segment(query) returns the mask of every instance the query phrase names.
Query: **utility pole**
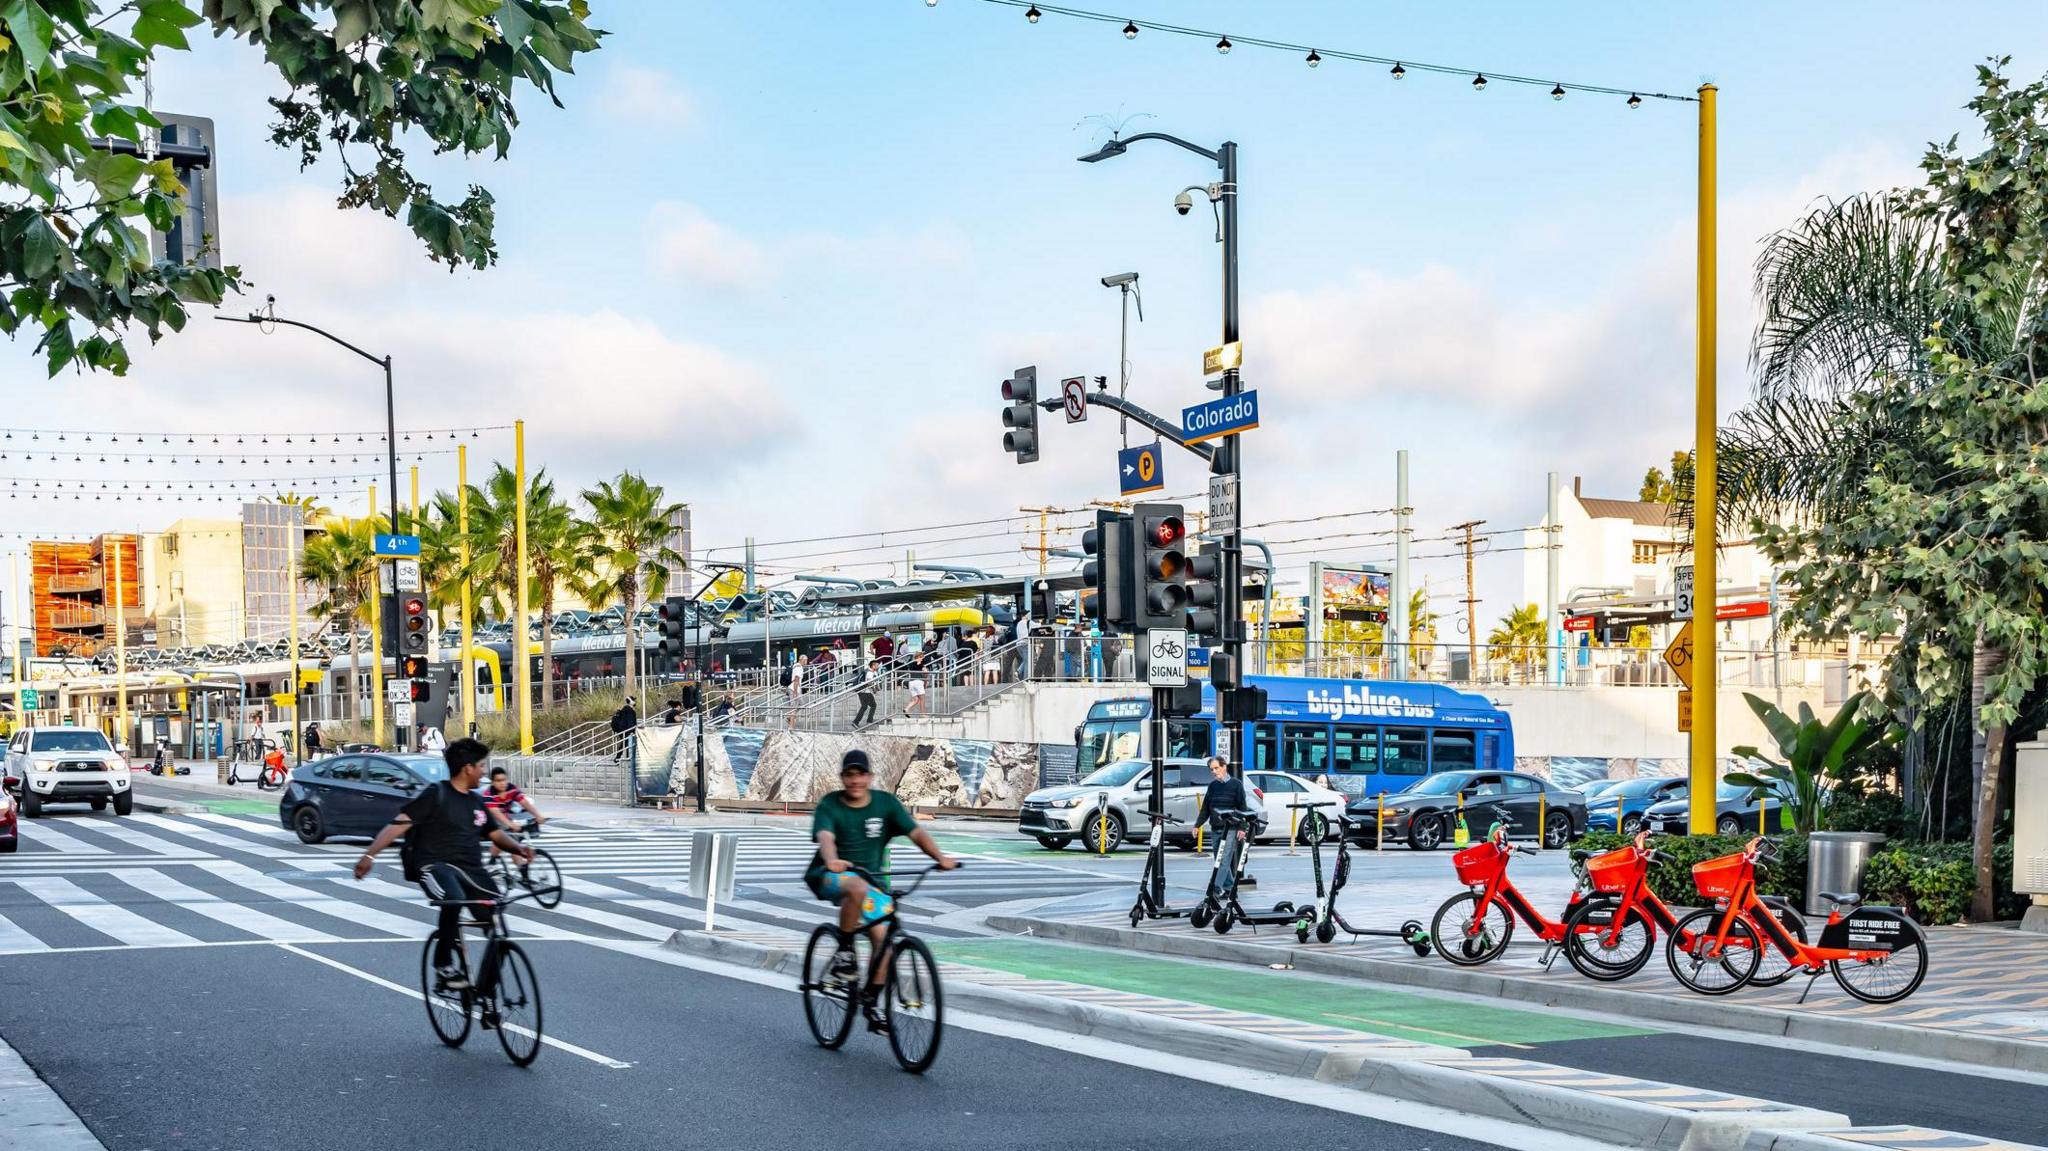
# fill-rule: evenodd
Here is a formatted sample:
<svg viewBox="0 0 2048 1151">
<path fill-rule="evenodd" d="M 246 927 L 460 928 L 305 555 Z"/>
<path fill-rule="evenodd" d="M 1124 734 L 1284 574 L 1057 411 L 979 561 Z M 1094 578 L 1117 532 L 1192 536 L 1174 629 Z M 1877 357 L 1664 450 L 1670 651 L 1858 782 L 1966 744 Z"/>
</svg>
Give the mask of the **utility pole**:
<svg viewBox="0 0 2048 1151">
<path fill-rule="evenodd" d="M 1411 571 L 1409 550 L 1411 534 L 1408 476 L 1408 450 L 1397 450 L 1396 501 L 1396 557 L 1392 588 L 1390 617 L 1395 644 L 1393 648 L 1394 678 L 1401 681 L 1408 679 L 1409 643 L 1413 625 L 1409 612 Z"/>
<path fill-rule="evenodd" d="M 1474 566 L 1474 529 L 1487 521 L 1479 520 L 1453 525 L 1451 530 L 1464 532 L 1463 548 L 1465 560 L 1465 575 L 1466 591 L 1462 602 L 1465 604 L 1468 639 L 1468 675 L 1476 678 L 1478 670 L 1476 605 L 1480 602 L 1475 593 Z"/>
<path fill-rule="evenodd" d="M 1036 552 L 1038 556 L 1038 574 L 1042 576 L 1048 572 L 1050 547 L 1049 534 L 1049 517 L 1054 514 L 1065 514 L 1070 510 L 1051 507 L 1024 507 L 1019 510 L 1025 513 L 1036 513 L 1039 517 L 1038 543 L 1035 548 L 1029 545 L 1023 545 L 1019 550 Z"/>
<path fill-rule="evenodd" d="M 1561 586 L 1560 573 L 1559 473 L 1553 472 L 1547 474 L 1547 508 L 1544 533 L 1546 568 L 1545 639 L 1547 663 L 1551 666 L 1544 679 L 1560 686 L 1563 682 L 1565 658 L 1562 633 L 1559 626 Z"/>
</svg>

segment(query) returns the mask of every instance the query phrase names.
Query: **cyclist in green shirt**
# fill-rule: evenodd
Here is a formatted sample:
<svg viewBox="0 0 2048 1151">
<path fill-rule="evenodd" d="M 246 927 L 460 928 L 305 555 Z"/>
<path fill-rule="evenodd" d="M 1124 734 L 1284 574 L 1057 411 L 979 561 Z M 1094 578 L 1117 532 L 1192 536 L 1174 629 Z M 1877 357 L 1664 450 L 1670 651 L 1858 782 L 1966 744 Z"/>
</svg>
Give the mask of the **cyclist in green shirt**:
<svg viewBox="0 0 2048 1151">
<path fill-rule="evenodd" d="M 837 904 L 839 929 L 850 936 L 859 928 L 864 904 L 872 886 L 887 893 L 887 844 L 894 837 L 906 836 L 944 871 L 957 866 L 893 794 L 872 789 L 872 771 L 866 753 L 852 748 L 843 755 L 840 773 L 842 788 L 823 797 L 816 806 L 812 831 L 818 848 L 804 878 L 817 899 Z M 863 996 L 870 1008 L 886 974 L 875 964 L 871 981 Z M 884 940 L 882 928 L 870 929 L 871 942 L 878 948 Z M 851 869 L 855 866 L 875 877 L 873 883 Z"/>
</svg>

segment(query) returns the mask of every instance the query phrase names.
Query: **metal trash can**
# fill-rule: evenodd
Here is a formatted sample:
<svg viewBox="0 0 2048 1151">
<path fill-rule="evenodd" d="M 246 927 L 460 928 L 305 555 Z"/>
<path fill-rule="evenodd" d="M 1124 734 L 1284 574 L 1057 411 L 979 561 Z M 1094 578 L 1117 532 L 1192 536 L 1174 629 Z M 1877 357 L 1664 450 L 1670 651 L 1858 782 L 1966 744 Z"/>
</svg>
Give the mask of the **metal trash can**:
<svg viewBox="0 0 2048 1151">
<path fill-rule="evenodd" d="M 1838 893 L 1859 892 L 1871 854 L 1888 838 L 1881 833 L 1859 832 L 1815 832 L 1809 838 L 1805 912 L 1810 915 L 1826 915 L 1833 905 L 1819 897 L 1819 891 L 1832 891 Z"/>
</svg>

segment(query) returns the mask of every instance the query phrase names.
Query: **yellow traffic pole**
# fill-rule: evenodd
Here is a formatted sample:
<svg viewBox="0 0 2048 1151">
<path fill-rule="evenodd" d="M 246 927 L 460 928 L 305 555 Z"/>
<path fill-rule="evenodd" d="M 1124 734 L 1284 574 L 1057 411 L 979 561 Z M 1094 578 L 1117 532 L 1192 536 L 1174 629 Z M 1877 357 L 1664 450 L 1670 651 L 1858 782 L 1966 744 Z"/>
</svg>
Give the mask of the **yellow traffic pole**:
<svg viewBox="0 0 2048 1151">
<path fill-rule="evenodd" d="M 121 565 L 119 536 L 111 536 L 110 541 L 113 551 L 114 600 L 113 606 L 116 658 L 117 711 L 118 717 L 117 744 L 127 739 L 129 727 L 127 681 L 125 666 L 125 622 L 122 607 L 124 592 Z M 131 746 L 130 755 L 135 750 Z"/>
<path fill-rule="evenodd" d="M 1539 850 L 1545 845 L 1547 822 L 1547 792 L 1539 791 L 1539 817 L 1537 825 L 1537 845 Z"/>
<path fill-rule="evenodd" d="M 419 468 L 416 464 L 410 467 L 410 485 L 411 497 L 410 501 L 411 531 L 417 534 L 420 517 L 420 503 Z"/>
<path fill-rule="evenodd" d="M 32 610 L 25 598 L 18 595 L 20 585 L 18 569 L 19 552 L 10 555 L 10 580 L 9 587 L 10 597 L 15 601 L 17 622 L 22 618 L 23 613 Z M 22 649 L 20 638 L 23 633 L 21 624 L 16 622 L 12 649 L 7 653 L 13 664 L 14 682 L 19 686 L 24 680 Z M 19 706 L 20 695 L 17 691 L 16 696 L 18 719 L 21 713 Z"/>
<path fill-rule="evenodd" d="M 292 722 L 294 761 L 299 764 L 304 763 L 304 753 L 299 699 L 303 689 L 300 680 L 300 667 L 297 551 L 303 536 L 302 532 L 298 539 L 287 539 L 287 581 L 289 642 L 291 657 L 290 709 Z"/>
<path fill-rule="evenodd" d="M 388 566 L 380 562 L 376 566 L 376 593 L 371 597 L 372 649 L 371 673 L 372 688 L 370 705 L 373 719 L 372 743 L 379 747 L 384 745 L 384 690 L 382 668 L 382 612 L 381 578 Z M 369 484 L 369 516 L 374 526 L 377 504 L 377 487 L 374 481 Z M 397 531 L 394 524 L 390 530 Z"/>
<path fill-rule="evenodd" d="M 1697 684 L 1694 694 L 1691 740 L 1689 829 L 1692 834 L 1710 834 L 1715 830 L 1718 676 L 1716 621 L 1717 587 L 1717 360 L 1716 86 L 1706 83 L 1700 87 L 1696 271 L 1697 315 L 1694 512 L 1693 666 Z"/>
<path fill-rule="evenodd" d="M 461 698 L 460 714 L 464 733 L 469 733 L 474 728 L 474 669 L 471 651 L 472 639 L 472 594 L 469 576 L 471 557 L 468 530 L 468 493 L 466 463 L 466 444 L 458 444 L 458 523 L 457 528 L 461 570 L 460 591 L 460 670 L 457 680 Z"/>
<path fill-rule="evenodd" d="M 1377 796 L 1376 831 L 1375 851 L 1382 851 L 1384 846 L 1385 792 L 1383 791 Z"/>
<path fill-rule="evenodd" d="M 523 420 L 516 420 L 515 425 L 516 505 L 515 525 L 516 571 L 516 611 L 512 649 L 515 656 L 515 681 L 518 697 L 518 717 L 521 754 L 529 754 L 533 752 L 531 674 L 528 633 L 529 589 L 527 529 L 527 478 L 525 458 Z"/>
</svg>

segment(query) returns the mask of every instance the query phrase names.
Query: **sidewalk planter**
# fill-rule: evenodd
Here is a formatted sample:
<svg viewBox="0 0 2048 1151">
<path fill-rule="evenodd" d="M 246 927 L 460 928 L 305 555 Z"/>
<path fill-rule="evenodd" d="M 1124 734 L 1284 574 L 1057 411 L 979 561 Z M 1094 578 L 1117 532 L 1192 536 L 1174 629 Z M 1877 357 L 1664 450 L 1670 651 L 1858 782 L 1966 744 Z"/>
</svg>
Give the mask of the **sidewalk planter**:
<svg viewBox="0 0 2048 1151">
<path fill-rule="evenodd" d="M 1818 894 L 1823 891 L 1842 893 L 1860 893 L 1871 857 L 1887 837 L 1875 832 L 1816 832 L 1809 835 L 1804 910 L 1809 916 L 1825 916 L 1834 906 Z"/>
</svg>

